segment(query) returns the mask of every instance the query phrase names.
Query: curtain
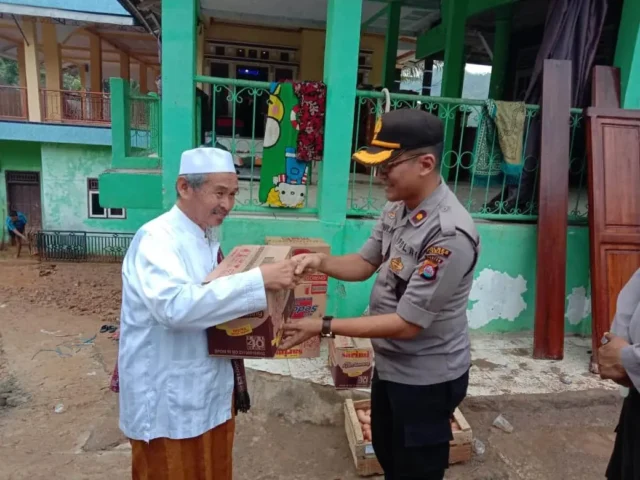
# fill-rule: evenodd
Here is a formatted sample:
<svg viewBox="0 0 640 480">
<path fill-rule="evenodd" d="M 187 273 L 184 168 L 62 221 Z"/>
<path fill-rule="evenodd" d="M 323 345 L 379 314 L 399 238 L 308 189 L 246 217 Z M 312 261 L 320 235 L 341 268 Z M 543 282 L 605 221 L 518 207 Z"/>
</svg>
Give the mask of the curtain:
<svg viewBox="0 0 640 480">
<path fill-rule="evenodd" d="M 581 108 L 588 106 L 591 74 L 608 7 L 608 0 L 551 0 L 547 12 L 543 38 L 525 97 L 526 104 L 540 104 L 542 96 L 542 77 L 545 59 L 568 60 L 572 61 L 572 106 Z M 540 142 L 540 129 L 541 113 L 531 120 L 525 148 L 525 161 L 518 195 L 518 185 L 509 187 L 503 198 L 508 202 L 502 207 L 509 213 L 516 208 L 524 213 L 537 214 L 537 207 L 532 207 L 537 197 L 536 179 L 539 162 Z M 490 201 L 488 207 L 493 210 L 502 197 L 502 193 Z"/>
</svg>

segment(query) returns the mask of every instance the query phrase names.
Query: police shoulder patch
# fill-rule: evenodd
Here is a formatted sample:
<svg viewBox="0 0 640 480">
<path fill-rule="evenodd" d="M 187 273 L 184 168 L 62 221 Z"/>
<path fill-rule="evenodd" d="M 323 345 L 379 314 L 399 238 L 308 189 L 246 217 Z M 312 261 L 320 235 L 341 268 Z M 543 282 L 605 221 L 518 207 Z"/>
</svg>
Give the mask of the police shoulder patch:
<svg viewBox="0 0 640 480">
<path fill-rule="evenodd" d="M 428 258 L 420 265 L 418 272 L 421 277 L 426 280 L 430 281 L 435 279 L 437 275 L 438 267 L 438 263 Z"/>
</svg>

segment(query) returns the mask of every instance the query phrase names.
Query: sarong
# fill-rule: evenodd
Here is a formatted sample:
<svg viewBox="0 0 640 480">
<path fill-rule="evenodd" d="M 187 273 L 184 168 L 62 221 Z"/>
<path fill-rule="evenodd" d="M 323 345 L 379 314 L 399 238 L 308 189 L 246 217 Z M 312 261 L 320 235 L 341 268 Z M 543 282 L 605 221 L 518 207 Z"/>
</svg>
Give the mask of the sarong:
<svg viewBox="0 0 640 480">
<path fill-rule="evenodd" d="M 130 440 L 132 448 L 132 480 L 232 480 L 232 456 L 235 427 L 235 419 L 233 418 L 225 423 L 194 438 L 176 440 L 165 438 L 152 439 L 149 443 L 141 440 Z"/>
</svg>

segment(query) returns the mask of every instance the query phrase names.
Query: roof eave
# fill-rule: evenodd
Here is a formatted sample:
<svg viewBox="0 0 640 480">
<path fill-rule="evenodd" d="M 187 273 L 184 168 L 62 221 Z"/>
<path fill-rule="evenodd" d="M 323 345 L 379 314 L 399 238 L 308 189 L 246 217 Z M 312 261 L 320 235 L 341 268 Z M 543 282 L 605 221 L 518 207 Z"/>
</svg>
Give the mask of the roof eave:
<svg viewBox="0 0 640 480">
<path fill-rule="evenodd" d="M 127 26 L 131 26 L 136 25 L 135 18 L 131 16 L 107 14 L 101 14 L 68 10 L 18 5 L 3 3 L 0 0 L 0 13 L 24 16 L 39 17 L 56 18 L 93 23 L 107 24 Z"/>
</svg>

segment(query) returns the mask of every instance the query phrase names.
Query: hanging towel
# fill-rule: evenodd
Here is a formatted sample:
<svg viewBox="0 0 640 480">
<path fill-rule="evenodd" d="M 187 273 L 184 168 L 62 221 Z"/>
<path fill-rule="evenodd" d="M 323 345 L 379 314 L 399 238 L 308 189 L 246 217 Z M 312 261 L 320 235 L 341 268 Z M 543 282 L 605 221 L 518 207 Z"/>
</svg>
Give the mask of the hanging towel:
<svg viewBox="0 0 640 480">
<path fill-rule="evenodd" d="M 326 106 L 326 85 L 321 82 L 293 82 L 295 95 L 298 97 L 298 105 L 296 113 L 298 134 L 297 143 L 297 159 L 304 162 L 317 161 L 321 161 L 323 154 L 324 130 L 324 125 Z"/>
<path fill-rule="evenodd" d="M 488 99 L 483 106 L 481 120 L 478 130 L 476 141 L 476 157 L 475 170 L 476 176 L 494 178 L 498 177 L 501 171 L 506 175 L 509 183 L 511 179 L 519 179 L 523 164 L 523 140 L 526 115 L 526 105 L 522 102 L 512 102 L 496 101 Z"/>
</svg>

